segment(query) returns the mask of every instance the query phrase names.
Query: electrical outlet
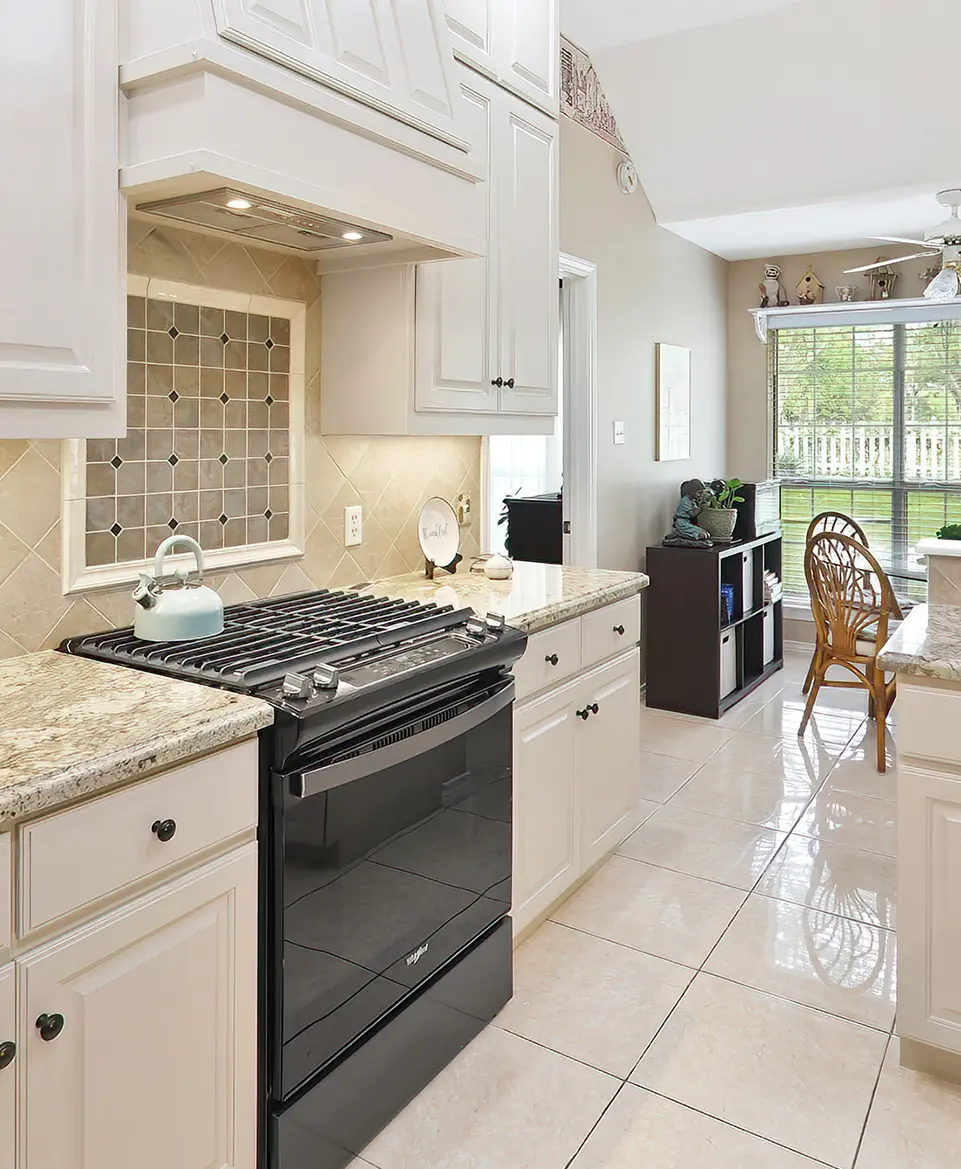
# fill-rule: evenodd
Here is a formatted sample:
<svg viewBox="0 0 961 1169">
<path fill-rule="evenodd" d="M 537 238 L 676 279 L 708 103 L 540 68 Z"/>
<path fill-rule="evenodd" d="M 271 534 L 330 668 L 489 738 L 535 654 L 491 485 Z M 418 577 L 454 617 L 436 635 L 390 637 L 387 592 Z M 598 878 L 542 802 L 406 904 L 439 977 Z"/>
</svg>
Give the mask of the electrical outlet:
<svg viewBox="0 0 961 1169">
<path fill-rule="evenodd" d="M 363 522 L 363 509 L 361 505 L 345 507 L 344 516 L 344 542 L 346 548 L 362 544 Z"/>
<path fill-rule="evenodd" d="M 457 520 L 459 526 L 469 526 L 472 521 L 472 502 L 470 496 L 462 493 L 457 496 L 456 507 Z"/>
</svg>

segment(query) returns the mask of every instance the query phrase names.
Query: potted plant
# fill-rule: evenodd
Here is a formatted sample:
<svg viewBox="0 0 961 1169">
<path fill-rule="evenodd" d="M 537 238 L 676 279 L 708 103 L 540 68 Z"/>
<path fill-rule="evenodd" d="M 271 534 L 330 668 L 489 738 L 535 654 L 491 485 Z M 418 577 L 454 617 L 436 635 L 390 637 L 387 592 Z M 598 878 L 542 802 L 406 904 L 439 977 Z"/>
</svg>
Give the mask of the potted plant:
<svg viewBox="0 0 961 1169">
<path fill-rule="evenodd" d="M 737 493 L 743 482 L 735 477 L 731 479 L 718 479 L 712 482 L 699 499 L 702 505 L 697 517 L 697 524 L 717 540 L 727 541 L 731 539 L 737 521 L 738 511 L 733 505 L 744 501 L 743 497 Z"/>
</svg>

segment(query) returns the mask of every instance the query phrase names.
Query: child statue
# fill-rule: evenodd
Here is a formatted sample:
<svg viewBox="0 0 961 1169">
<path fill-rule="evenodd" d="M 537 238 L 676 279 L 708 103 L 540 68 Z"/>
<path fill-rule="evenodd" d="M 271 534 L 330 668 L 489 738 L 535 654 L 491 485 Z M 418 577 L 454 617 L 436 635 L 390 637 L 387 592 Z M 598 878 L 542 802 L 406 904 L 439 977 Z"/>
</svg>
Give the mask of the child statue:
<svg viewBox="0 0 961 1169">
<path fill-rule="evenodd" d="M 696 525 L 695 520 L 702 506 L 701 498 L 706 490 L 705 485 L 698 478 L 683 482 L 680 489 L 681 498 L 675 511 L 672 530 L 661 543 L 671 546 L 711 548 L 713 544 L 709 533 Z"/>
</svg>

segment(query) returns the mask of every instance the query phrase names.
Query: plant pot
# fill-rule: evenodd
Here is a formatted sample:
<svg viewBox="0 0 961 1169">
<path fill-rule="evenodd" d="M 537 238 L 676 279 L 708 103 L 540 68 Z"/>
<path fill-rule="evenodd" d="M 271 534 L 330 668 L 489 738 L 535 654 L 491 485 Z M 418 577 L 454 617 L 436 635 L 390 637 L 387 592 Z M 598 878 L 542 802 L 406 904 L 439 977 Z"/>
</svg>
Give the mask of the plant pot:
<svg viewBox="0 0 961 1169">
<path fill-rule="evenodd" d="M 736 524 L 738 515 L 737 509 L 731 508 L 707 508 L 699 512 L 697 518 L 697 525 L 709 533 L 714 539 L 723 540 L 730 540 Z"/>
</svg>

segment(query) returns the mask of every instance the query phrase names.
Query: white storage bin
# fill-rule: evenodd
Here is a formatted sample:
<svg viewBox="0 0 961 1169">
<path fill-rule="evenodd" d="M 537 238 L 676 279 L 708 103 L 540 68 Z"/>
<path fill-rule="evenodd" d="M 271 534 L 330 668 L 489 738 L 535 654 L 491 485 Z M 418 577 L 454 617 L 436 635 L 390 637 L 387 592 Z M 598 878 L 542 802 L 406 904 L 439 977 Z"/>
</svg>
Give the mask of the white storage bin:
<svg viewBox="0 0 961 1169">
<path fill-rule="evenodd" d="M 742 591 L 743 613 L 747 614 L 755 608 L 754 589 L 754 560 L 755 550 L 751 549 L 741 554 L 742 568 Z"/>
<path fill-rule="evenodd" d="M 767 606 L 763 613 L 763 664 L 766 666 L 774 660 L 775 652 L 775 616 L 773 606 Z"/>
<path fill-rule="evenodd" d="M 731 631 L 721 636 L 720 653 L 720 685 L 719 692 L 722 699 L 736 689 L 737 683 L 737 659 L 735 630 Z"/>
</svg>

